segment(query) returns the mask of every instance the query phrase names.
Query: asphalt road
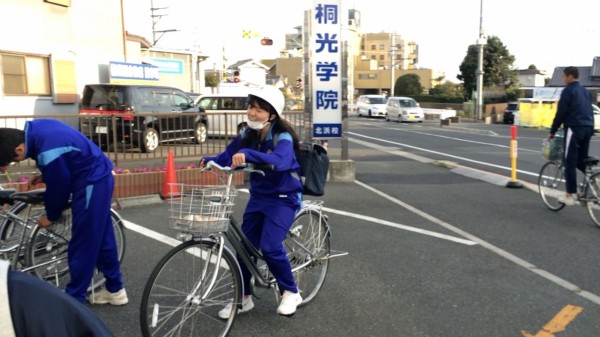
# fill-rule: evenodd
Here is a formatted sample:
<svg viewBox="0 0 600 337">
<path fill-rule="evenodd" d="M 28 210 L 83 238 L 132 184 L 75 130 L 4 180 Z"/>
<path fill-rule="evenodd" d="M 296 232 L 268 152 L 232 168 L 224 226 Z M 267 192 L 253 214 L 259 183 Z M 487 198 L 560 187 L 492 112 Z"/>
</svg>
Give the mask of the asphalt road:
<svg viewBox="0 0 600 337">
<path fill-rule="evenodd" d="M 350 125 L 350 157 L 356 164 L 356 182 L 329 182 L 323 199 L 332 227 L 332 249 L 348 251 L 349 255 L 332 260 L 325 285 L 315 300 L 291 318 L 277 317 L 274 296 L 267 291 L 261 293 L 254 310 L 239 317 L 230 336 L 403 336 L 415 337 L 524 336 L 526 331 L 533 336 L 554 336 L 567 337 L 600 335 L 600 288 L 599 277 L 600 231 L 591 221 L 584 208 L 573 206 L 556 213 L 546 209 L 537 193 L 529 188 L 513 189 L 506 188 L 507 175 L 488 174 L 487 178 L 442 166 L 431 160 L 450 157 L 431 153 L 434 144 L 441 154 L 448 148 L 467 152 L 447 139 L 426 146 L 421 138 L 418 144 L 407 143 L 423 128 L 434 134 L 435 125 L 387 125 L 382 121 L 352 118 Z M 139 336 L 139 305 L 145 281 L 154 266 L 170 247 L 167 238 L 175 238 L 175 233 L 168 228 L 166 204 L 120 210 L 122 216 L 130 222 L 127 226 L 127 249 L 123 270 L 130 303 L 123 307 L 92 307 L 117 336 Z M 484 156 L 489 146 L 462 141 L 475 147 L 468 152 Z M 334 159 L 339 153 L 339 141 L 331 141 L 331 154 Z M 238 198 L 236 210 L 242 212 L 246 196 L 243 192 Z M 399 142 L 393 135 L 402 133 L 410 135 Z M 538 157 L 542 131 L 537 131 L 537 139 Z M 469 132 L 453 133 L 465 140 Z M 487 128 L 483 125 L 464 125 L 474 129 Z M 402 128 L 412 132 L 396 131 L 387 128 Z M 389 144 L 395 141 L 404 145 Z"/>
</svg>

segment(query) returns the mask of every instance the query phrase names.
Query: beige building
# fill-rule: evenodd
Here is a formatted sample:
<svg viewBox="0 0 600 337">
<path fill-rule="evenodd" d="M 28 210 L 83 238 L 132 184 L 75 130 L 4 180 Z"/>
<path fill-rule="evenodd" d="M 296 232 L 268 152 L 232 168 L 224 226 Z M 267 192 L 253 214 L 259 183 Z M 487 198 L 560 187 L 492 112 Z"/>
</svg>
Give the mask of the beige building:
<svg viewBox="0 0 600 337">
<path fill-rule="evenodd" d="M 176 86 L 185 91 L 201 92 L 204 80 L 202 61 L 207 58 L 191 51 L 170 51 L 154 49 L 146 39 L 125 32 L 122 0 L 94 0 L 82 1 L 60 0 L 0 0 L 0 28 L 3 33 L 0 42 L 0 115 L 7 116 L 13 115 L 77 113 L 79 97 L 86 83 L 121 83 L 125 81 Z M 137 71 L 153 65 L 158 68 L 158 79 L 137 78 Z M 113 69 L 128 70 L 136 75 L 128 78 L 114 76 Z M 18 18 L 27 18 L 26 23 Z"/>
<path fill-rule="evenodd" d="M 420 83 L 426 91 L 441 83 L 439 80 L 443 75 L 431 69 L 418 69 L 416 66 L 418 62 L 418 46 L 416 42 L 404 40 L 401 35 L 393 33 L 370 33 L 361 35 L 360 46 L 360 51 L 353 56 L 354 60 L 354 84 L 357 95 L 368 93 L 378 93 L 389 92 L 392 85 L 391 77 L 393 73 L 395 83 L 399 77 L 408 74 L 417 74 L 420 78 Z"/>
</svg>

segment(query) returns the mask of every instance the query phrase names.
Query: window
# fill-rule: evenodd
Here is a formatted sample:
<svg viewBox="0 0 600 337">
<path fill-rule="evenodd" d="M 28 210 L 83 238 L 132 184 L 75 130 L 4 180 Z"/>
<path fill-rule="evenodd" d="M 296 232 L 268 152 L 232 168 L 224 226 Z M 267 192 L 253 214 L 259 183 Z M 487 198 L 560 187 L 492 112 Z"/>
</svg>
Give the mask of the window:
<svg viewBox="0 0 600 337">
<path fill-rule="evenodd" d="M 1 72 L 3 77 L 4 89 L 4 94 L 9 95 L 51 95 L 50 84 L 50 79 L 48 57 L 7 54 L 0 54 L 0 58 Z"/>
<path fill-rule="evenodd" d="M 380 55 L 379 58 L 380 61 L 384 61 L 385 60 L 385 56 L 384 55 Z"/>
</svg>

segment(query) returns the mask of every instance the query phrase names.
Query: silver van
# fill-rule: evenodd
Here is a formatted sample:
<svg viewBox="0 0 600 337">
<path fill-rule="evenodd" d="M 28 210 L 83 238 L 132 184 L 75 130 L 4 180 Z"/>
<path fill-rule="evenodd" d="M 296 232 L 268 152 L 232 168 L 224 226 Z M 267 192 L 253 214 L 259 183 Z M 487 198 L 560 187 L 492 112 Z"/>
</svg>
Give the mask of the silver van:
<svg viewBox="0 0 600 337">
<path fill-rule="evenodd" d="M 248 94 L 235 93 L 233 94 L 208 94 L 199 96 L 196 100 L 196 106 L 205 111 L 207 116 L 208 124 L 208 136 L 236 136 L 246 126 L 245 122 L 248 104 Z"/>
<path fill-rule="evenodd" d="M 423 110 L 417 102 L 413 98 L 407 97 L 389 97 L 387 103 L 385 110 L 386 110 L 386 115 L 385 117 L 386 121 L 409 122 L 422 122 L 424 119 L 424 114 Z"/>
</svg>

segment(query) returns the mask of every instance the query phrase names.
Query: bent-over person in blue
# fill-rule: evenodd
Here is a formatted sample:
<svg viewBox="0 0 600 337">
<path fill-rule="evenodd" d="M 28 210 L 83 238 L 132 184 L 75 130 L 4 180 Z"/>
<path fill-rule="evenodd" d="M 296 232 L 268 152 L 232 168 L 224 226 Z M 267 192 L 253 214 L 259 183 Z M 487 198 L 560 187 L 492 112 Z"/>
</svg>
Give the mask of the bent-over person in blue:
<svg viewBox="0 0 600 337">
<path fill-rule="evenodd" d="M 272 86 L 265 86 L 250 92 L 247 113 L 247 127 L 226 148 L 224 152 L 214 157 L 204 157 L 201 162 L 202 167 L 212 160 L 220 165 L 233 167 L 246 163 L 274 165 L 274 170 L 265 170 L 265 176 L 258 173 L 250 173 L 250 197 L 243 216 L 242 230 L 251 243 L 260 250 L 271 272 L 277 281 L 282 297 L 276 313 L 288 317 L 294 314 L 302 299 L 294 279 L 283 242 L 302 203 L 302 185 L 298 177 L 299 165 L 295 158 L 295 150 L 299 145 L 299 138 L 289 123 L 281 117 L 284 101 L 282 91 Z M 247 267 L 242 264 L 242 276 L 244 283 L 244 295 L 241 308 L 238 312 L 242 313 L 251 310 L 254 306 L 252 299 L 251 274 Z M 228 319 L 232 311 L 232 302 L 223 308 L 217 315 L 222 319 Z M 277 141 L 274 145 L 273 138 L 277 136 Z"/>
<path fill-rule="evenodd" d="M 30 184 L 36 184 L 42 182 L 46 184 L 45 201 L 46 214 L 40 217 L 38 223 L 39 227 L 48 227 L 58 220 L 70 199 L 72 200 L 72 235 L 68 249 L 68 265 L 71 279 L 64 290 L 81 303 L 85 303 L 87 290 L 91 282 L 95 267 L 106 277 L 105 289 L 95 293 L 89 301 L 96 304 L 124 305 L 129 301 L 123 285 L 114 231 L 110 213 L 114 181 L 111 162 L 99 147 L 77 130 L 62 122 L 50 119 L 39 119 L 26 122 L 24 130 L 5 128 L 0 128 L 0 166 L 30 158 L 34 160 L 42 176 L 33 178 Z"/>
</svg>

